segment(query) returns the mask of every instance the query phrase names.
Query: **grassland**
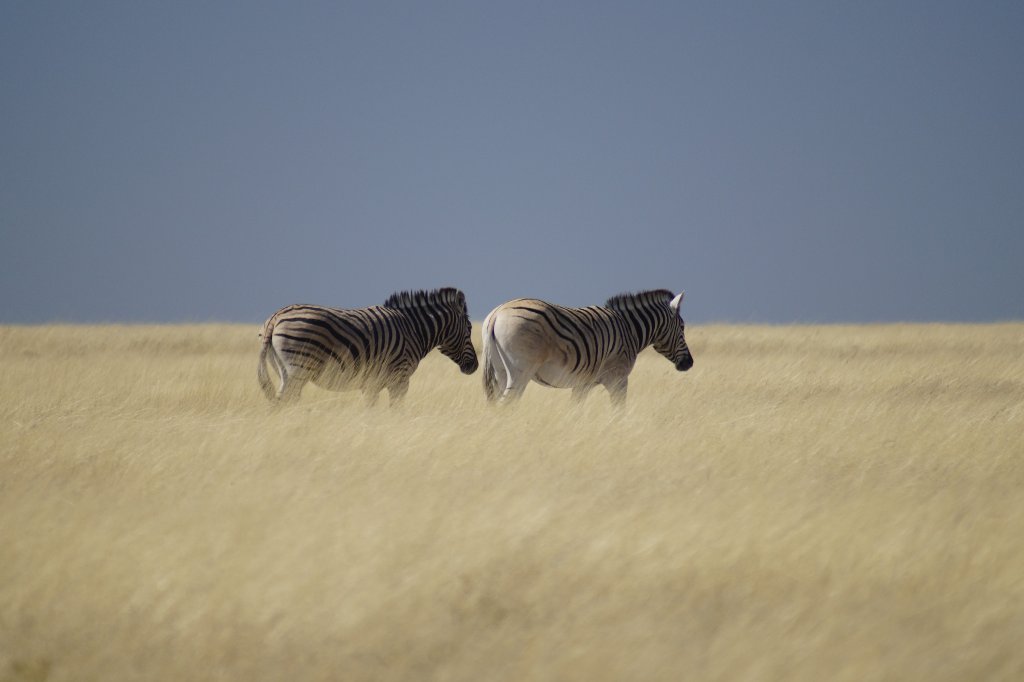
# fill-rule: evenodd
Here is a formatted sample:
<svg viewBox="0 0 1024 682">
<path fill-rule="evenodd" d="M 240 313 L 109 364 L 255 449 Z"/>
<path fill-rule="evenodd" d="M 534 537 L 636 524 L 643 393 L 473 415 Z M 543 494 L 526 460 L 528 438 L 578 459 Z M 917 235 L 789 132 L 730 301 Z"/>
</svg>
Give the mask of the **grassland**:
<svg viewBox="0 0 1024 682">
<path fill-rule="evenodd" d="M 419 368 L 404 406 L 366 408 L 358 394 L 330 394 L 310 387 L 297 406 L 271 412 L 256 384 L 256 326 L 0 327 L 0 680 L 1024 680 L 1024 324 L 815 327 L 691 326 L 688 337 L 697 365 L 685 375 L 649 351 L 637 362 L 626 411 L 617 416 L 601 390 L 574 408 L 565 392 L 531 386 L 521 404 L 505 410 L 484 405 L 479 374 L 467 378 L 436 352 Z"/>
</svg>

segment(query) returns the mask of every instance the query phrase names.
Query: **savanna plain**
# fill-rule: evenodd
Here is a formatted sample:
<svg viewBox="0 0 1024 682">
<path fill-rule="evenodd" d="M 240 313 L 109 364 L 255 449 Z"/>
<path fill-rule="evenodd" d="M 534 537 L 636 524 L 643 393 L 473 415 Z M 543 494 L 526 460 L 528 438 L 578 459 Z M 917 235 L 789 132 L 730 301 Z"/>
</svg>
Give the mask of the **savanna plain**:
<svg viewBox="0 0 1024 682">
<path fill-rule="evenodd" d="M 980 325 L 779 326 L 691 325 L 686 331 L 696 366 L 683 375 L 649 349 L 637 361 L 626 409 L 617 414 L 600 388 L 581 406 L 571 405 L 568 393 L 532 385 L 517 406 L 485 405 L 479 373 L 467 377 L 435 350 L 419 367 L 404 405 L 367 407 L 359 393 L 332 394 L 308 386 L 299 404 L 272 411 L 256 384 L 256 325 L 0 327 L 0 680 L 912 680 L 1021 680 L 1024 669 L 1024 323 Z"/>
</svg>

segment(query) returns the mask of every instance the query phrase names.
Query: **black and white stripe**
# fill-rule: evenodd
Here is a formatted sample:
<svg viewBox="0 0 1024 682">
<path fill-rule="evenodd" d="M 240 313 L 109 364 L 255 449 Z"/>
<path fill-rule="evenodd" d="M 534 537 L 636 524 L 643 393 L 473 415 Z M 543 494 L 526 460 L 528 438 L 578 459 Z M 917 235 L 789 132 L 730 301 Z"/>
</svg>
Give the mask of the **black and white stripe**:
<svg viewBox="0 0 1024 682">
<path fill-rule="evenodd" d="M 605 385 L 616 404 L 624 403 L 628 379 L 638 354 L 649 345 L 672 362 L 680 372 L 693 366 L 693 359 L 685 340 L 685 325 L 678 311 L 684 294 L 676 296 L 666 289 L 614 296 L 602 307 L 569 308 L 535 299 L 517 299 L 498 306 L 485 319 L 483 333 L 484 390 L 489 400 L 518 398 L 531 380 L 546 386 L 573 389 L 574 398 L 581 399 L 596 385 Z"/>
<path fill-rule="evenodd" d="M 464 294 L 454 287 L 435 290 L 394 293 L 383 305 L 356 309 L 340 309 L 311 305 L 292 305 L 279 310 L 264 323 L 258 369 L 259 385 L 270 400 L 296 400 L 307 381 L 329 390 L 361 389 L 372 404 L 382 389 L 387 388 L 393 404 L 407 393 L 410 378 L 423 358 L 435 347 L 457 364 L 463 373 L 472 374 L 479 363 L 470 338 L 472 328 Z M 281 378 L 275 390 L 267 370 L 268 360 Z"/>
</svg>

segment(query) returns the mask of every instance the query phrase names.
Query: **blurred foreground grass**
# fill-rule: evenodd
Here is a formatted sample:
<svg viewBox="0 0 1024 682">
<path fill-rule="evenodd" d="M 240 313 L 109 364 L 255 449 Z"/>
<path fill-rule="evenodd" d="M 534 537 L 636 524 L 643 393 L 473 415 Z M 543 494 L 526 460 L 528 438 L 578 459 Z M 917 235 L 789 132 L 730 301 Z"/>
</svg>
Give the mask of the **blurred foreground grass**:
<svg viewBox="0 0 1024 682">
<path fill-rule="evenodd" d="M 1024 679 L 1024 324 L 791 327 L 712 326 L 687 330 L 697 365 L 685 375 L 648 350 L 637 364 L 625 413 L 616 414 L 599 388 L 581 408 L 569 405 L 568 393 L 532 385 L 520 405 L 497 410 L 484 404 L 479 374 L 467 377 L 436 352 L 421 365 L 402 408 L 366 408 L 359 394 L 330 394 L 309 386 L 298 406 L 272 412 L 255 384 L 256 326 L 0 327 L 0 443 L 0 680 L 676 680 L 681 679 L 906 680 Z"/>
</svg>

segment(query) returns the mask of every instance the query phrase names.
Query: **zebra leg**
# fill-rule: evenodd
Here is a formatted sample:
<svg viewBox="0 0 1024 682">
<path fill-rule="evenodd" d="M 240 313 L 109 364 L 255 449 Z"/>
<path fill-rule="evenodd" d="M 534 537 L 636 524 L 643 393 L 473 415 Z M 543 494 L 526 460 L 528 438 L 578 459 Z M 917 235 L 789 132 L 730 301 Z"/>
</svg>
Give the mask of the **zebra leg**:
<svg viewBox="0 0 1024 682">
<path fill-rule="evenodd" d="M 500 395 L 500 403 L 513 402 L 519 399 L 532 379 L 540 368 L 540 363 L 535 361 L 531 364 L 515 358 L 504 349 L 499 343 L 495 342 L 494 349 L 497 360 L 492 357 L 490 365 L 495 374 L 494 393 Z"/>
<path fill-rule="evenodd" d="M 504 392 L 508 383 L 508 374 L 500 359 L 491 357 L 485 360 L 484 371 L 484 384 L 485 394 L 488 402 L 494 402 L 499 399 Z"/>
<path fill-rule="evenodd" d="M 507 376 L 505 389 L 501 397 L 501 402 L 515 402 L 520 398 L 528 385 L 535 375 L 540 366 L 529 366 L 525 368 L 520 368 L 513 365 L 507 368 Z"/>
<path fill-rule="evenodd" d="M 395 406 L 403 402 L 404 398 L 408 391 L 409 387 L 409 377 L 403 377 L 405 378 L 392 382 L 388 387 L 389 399 L 389 403 L 391 406 Z"/>
<path fill-rule="evenodd" d="M 500 353 L 504 372 L 504 389 L 501 394 L 500 402 L 514 402 L 521 397 L 527 386 L 534 377 L 539 369 L 537 364 L 522 366 L 518 365 L 504 353 Z"/>
<path fill-rule="evenodd" d="M 497 342 L 494 331 L 493 313 L 488 315 L 483 324 L 482 331 L 482 374 L 484 393 L 488 402 L 492 403 L 498 400 L 506 385 L 507 375 L 497 348 Z"/>
<path fill-rule="evenodd" d="M 259 357 L 257 368 L 257 377 L 259 385 L 268 400 L 273 401 L 276 399 L 276 391 L 274 388 L 267 369 L 268 356 L 272 356 L 275 370 L 279 372 L 276 357 L 276 353 L 271 346 L 269 337 L 264 337 Z"/>
<path fill-rule="evenodd" d="M 628 384 L 628 377 L 624 376 L 620 378 L 616 378 L 603 382 L 610 395 L 612 405 L 620 409 L 624 407 L 626 401 Z"/>
<path fill-rule="evenodd" d="M 362 391 L 361 391 L 368 407 L 373 407 L 378 403 L 379 394 L 381 390 L 380 386 L 375 385 L 363 386 Z"/>
<path fill-rule="evenodd" d="M 592 383 L 587 385 L 583 385 L 577 386 L 572 389 L 571 399 L 574 404 L 582 404 L 593 387 Z"/>
<path fill-rule="evenodd" d="M 277 393 L 277 403 L 288 403 L 297 401 L 306 382 L 305 378 L 299 377 L 288 373 L 286 367 L 282 363 L 281 370 L 281 385 Z"/>
<path fill-rule="evenodd" d="M 297 401 L 305 384 L 318 374 L 314 370 L 296 363 L 293 359 L 289 357 L 283 348 L 279 346 L 281 341 L 275 337 L 272 342 L 268 355 L 271 362 L 280 376 L 280 385 L 276 393 L 276 403 L 287 403 Z"/>
</svg>

